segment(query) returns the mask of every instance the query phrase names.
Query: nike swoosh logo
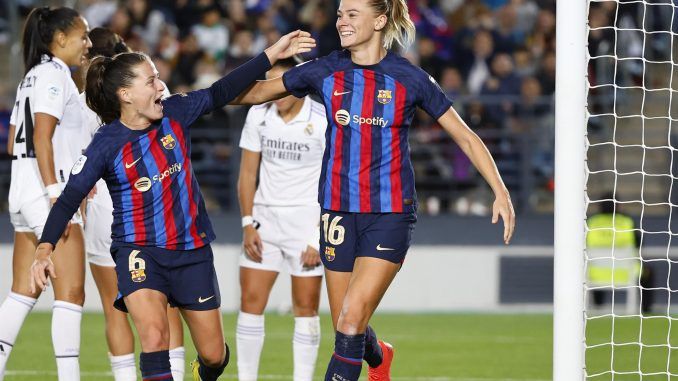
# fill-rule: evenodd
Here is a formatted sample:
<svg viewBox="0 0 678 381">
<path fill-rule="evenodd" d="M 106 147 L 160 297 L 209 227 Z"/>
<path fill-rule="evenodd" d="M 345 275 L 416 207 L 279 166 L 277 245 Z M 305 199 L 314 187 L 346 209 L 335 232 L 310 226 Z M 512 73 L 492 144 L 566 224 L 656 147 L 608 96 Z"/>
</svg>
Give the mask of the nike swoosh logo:
<svg viewBox="0 0 678 381">
<path fill-rule="evenodd" d="M 379 245 L 377 245 L 376 249 L 379 251 L 392 251 L 396 249 L 392 248 L 389 248 L 381 247 L 380 243 Z"/>
<path fill-rule="evenodd" d="M 350 93 L 352 91 L 338 92 L 335 90 L 333 94 L 334 96 L 338 96 Z"/>
<path fill-rule="evenodd" d="M 203 299 L 202 297 L 199 297 L 198 301 L 199 303 L 203 303 L 215 297 L 215 295 L 214 295 L 212 296 L 211 296 L 207 298 Z"/>
<path fill-rule="evenodd" d="M 134 166 L 141 158 L 140 156 L 139 158 L 134 161 L 130 163 L 125 163 L 125 168 L 128 169 Z"/>
</svg>

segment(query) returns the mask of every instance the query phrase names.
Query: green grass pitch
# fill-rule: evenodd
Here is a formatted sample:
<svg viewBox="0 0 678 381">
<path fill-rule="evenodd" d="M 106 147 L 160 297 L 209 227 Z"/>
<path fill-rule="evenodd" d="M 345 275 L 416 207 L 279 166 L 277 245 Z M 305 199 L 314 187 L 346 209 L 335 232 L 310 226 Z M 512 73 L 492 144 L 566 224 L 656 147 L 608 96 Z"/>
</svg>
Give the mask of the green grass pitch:
<svg viewBox="0 0 678 381">
<path fill-rule="evenodd" d="M 393 381 L 485 381 L 493 380 L 516 381 L 545 381 L 551 379 L 552 357 L 552 319 L 551 315 L 527 314 L 514 315 L 496 314 L 377 314 L 371 322 L 380 337 L 395 344 L 396 353 L 393 368 Z M 615 349 L 612 357 L 609 344 L 587 351 L 587 366 L 590 374 L 609 370 L 612 362 L 616 371 L 631 372 L 641 369 L 644 373 L 665 372 L 678 373 L 678 357 L 667 346 L 652 347 L 670 342 L 678 346 L 678 325 L 672 329 L 667 318 L 643 319 L 642 326 L 639 318 L 616 319 L 614 325 Z M 50 340 L 50 313 L 33 313 L 27 319 L 10 358 L 6 380 L 56 380 L 56 369 Z M 293 317 L 274 314 L 266 314 L 266 338 L 260 366 L 260 380 L 292 380 L 292 341 Z M 83 316 L 81 358 L 82 380 L 112 380 L 108 363 L 103 328 L 103 315 L 90 313 Z M 321 380 L 334 343 L 329 316 L 322 315 L 322 339 L 315 379 Z M 596 319 L 587 325 L 587 339 L 590 345 L 609 342 L 613 325 L 611 319 Z M 225 314 L 224 329 L 227 342 L 234 349 L 235 314 Z M 233 358 L 222 379 L 236 380 L 235 359 Z M 640 376 L 619 374 L 614 376 L 615 381 L 640 380 Z M 195 354 L 186 332 L 187 363 L 194 358 Z M 643 376 L 642 381 L 667 380 L 665 375 Z M 612 380 L 612 376 L 608 374 L 586 380 L 597 381 Z M 645 345 L 640 356 L 640 346 L 625 344 L 638 341 L 641 336 Z"/>
</svg>

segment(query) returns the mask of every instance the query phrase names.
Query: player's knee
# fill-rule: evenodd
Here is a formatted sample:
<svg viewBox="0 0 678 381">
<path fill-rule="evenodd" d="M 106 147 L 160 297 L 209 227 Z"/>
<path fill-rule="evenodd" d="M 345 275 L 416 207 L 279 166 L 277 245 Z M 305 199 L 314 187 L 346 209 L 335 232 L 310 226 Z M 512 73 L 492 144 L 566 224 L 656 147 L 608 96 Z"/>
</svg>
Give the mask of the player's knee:
<svg viewBox="0 0 678 381">
<path fill-rule="evenodd" d="M 245 312 L 258 315 L 262 314 L 267 302 L 267 298 L 259 293 L 243 291 L 241 298 L 242 311 Z"/>
<path fill-rule="evenodd" d="M 69 287 L 64 290 L 60 290 L 56 296 L 55 299 L 78 305 L 83 306 L 85 298 L 85 293 L 83 285 L 77 285 Z"/>
<path fill-rule="evenodd" d="M 350 306 L 346 305 L 343 307 L 337 322 L 337 330 L 345 334 L 352 335 L 359 334 L 365 330 L 367 323 L 367 309 L 358 303 L 357 303 Z"/>
<path fill-rule="evenodd" d="M 143 352 L 152 352 L 167 349 L 169 348 L 169 329 L 159 322 L 155 323 L 147 324 L 142 328 L 137 327 L 139 332 L 139 336 L 142 346 Z"/>
<path fill-rule="evenodd" d="M 200 357 L 203 363 L 209 367 L 213 368 L 217 368 L 223 365 L 225 358 L 225 347 L 222 343 L 221 345 L 215 345 L 208 348 L 203 348 L 200 352 Z"/>
</svg>

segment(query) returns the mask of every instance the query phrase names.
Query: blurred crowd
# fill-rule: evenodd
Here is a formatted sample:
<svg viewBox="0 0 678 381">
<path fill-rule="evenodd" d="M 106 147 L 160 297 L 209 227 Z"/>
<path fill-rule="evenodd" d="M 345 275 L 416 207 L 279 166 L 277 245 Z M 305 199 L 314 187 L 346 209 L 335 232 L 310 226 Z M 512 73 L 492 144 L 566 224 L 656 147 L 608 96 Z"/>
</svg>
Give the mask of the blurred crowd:
<svg viewBox="0 0 678 381">
<path fill-rule="evenodd" d="M 402 54 L 436 78 L 443 89 L 455 103 L 455 108 L 472 128 L 482 136 L 495 156 L 510 188 L 524 187 L 525 175 L 532 176 L 534 184 L 548 192 L 552 183 L 553 96 L 555 85 L 555 0 L 408 0 L 410 15 L 417 28 L 417 42 Z M 260 52 L 286 32 L 299 28 L 309 31 L 318 41 L 317 48 L 302 58 L 310 59 L 340 48 L 334 22 L 338 0 L 78 0 L 74 5 L 89 22 L 90 28 L 105 26 L 120 34 L 133 49 L 147 52 L 153 58 L 161 77 L 174 93 L 207 86 L 222 75 Z M 465 213 L 487 214 L 480 178 L 458 147 L 452 144 L 444 131 L 422 111 L 417 116 L 411 134 L 412 153 L 423 209 L 432 213 L 449 210 Z M 19 0 L 21 17 L 32 7 L 49 1 Z M 0 12 L 0 45 L 7 20 Z M 536 148 L 521 153 L 524 146 Z M 231 154 L 225 149 L 225 160 Z"/>
</svg>

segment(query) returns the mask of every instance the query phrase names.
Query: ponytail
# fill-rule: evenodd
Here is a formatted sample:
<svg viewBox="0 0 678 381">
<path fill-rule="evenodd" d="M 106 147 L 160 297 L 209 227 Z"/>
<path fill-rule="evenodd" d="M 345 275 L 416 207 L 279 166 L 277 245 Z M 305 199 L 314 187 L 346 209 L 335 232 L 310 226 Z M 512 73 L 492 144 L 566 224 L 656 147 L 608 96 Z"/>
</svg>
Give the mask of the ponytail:
<svg viewBox="0 0 678 381">
<path fill-rule="evenodd" d="M 384 47 L 389 50 L 395 41 L 404 48 L 409 47 L 414 40 L 416 32 L 415 26 L 410 18 L 406 0 L 370 0 L 370 5 L 375 11 L 377 15 L 387 15 L 387 23 L 383 30 L 384 34 Z"/>
<path fill-rule="evenodd" d="M 74 24 L 76 19 L 80 16 L 77 11 L 70 8 L 64 7 L 52 9 L 48 7 L 40 7 L 32 10 L 25 23 L 22 42 L 25 73 L 41 62 L 42 56 L 46 55 L 51 59 L 53 55 L 49 48 L 55 33 L 59 31 L 67 33 Z"/>
<path fill-rule="evenodd" d="M 114 58 L 100 56 L 93 59 L 87 72 L 85 93 L 87 106 L 96 113 L 104 123 L 108 124 L 120 117 L 121 109 L 117 93 L 120 88 L 130 87 L 136 75 L 133 69 L 139 64 L 145 62 L 150 59 L 144 54 L 135 52 L 117 54 Z"/>
<path fill-rule="evenodd" d="M 122 38 L 116 33 L 107 28 L 97 27 L 90 31 L 89 37 L 92 42 L 92 46 L 89 50 L 87 56 L 91 59 L 98 56 L 111 57 L 120 53 L 130 52 L 130 50 Z"/>
</svg>

